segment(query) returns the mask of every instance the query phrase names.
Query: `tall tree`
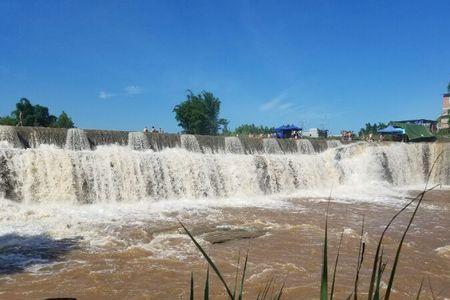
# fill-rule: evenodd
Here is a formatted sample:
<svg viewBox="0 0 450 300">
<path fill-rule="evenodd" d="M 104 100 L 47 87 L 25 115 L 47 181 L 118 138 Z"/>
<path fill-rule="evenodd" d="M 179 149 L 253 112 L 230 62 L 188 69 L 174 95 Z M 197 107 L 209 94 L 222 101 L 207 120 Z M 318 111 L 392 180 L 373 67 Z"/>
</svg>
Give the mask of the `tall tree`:
<svg viewBox="0 0 450 300">
<path fill-rule="evenodd" d="M 197 95 L 193 94 L 193 92 L 189 90 L 187 95 L 187 99 L 174 107 L 173 112 L 175 112 L 175 117 L 178 122 L 178 125 L 182 127 L 184 133 L 193 134 L 214 135 L 218 134 L 219 130 L 225 128 L 228 123 L 227 119 L 219 118 L 220 112 L 220 107 L 221 103 L 219 99 L 214 96 L 211 92 L 204 91 Z"/>
<path fill-rule="evenodd" d="M 33 126 L 35 122 L 34 121 L 34 107 L 31 103 L 27 98 L 21 98 L 17 104 L 16 102 L 16 109 L 13 113 L 19 125 L 24 126 Z"/>
<path fill-rule="evenodd" d="M 447 92 L 450 93 L 450 83 L 449 81 L 447 88 Z"/>
<path fill-rule="evenodd" d="M 51 125 L 56 119 L 56 117 L 52 115 L 49 114 L 49 110 L 47 107 L 39 105 L 35 105 L 34 108 L 34 126 L 38 126 L 47 127 Z"/>
<path fill-rule="evenodd" d="M 72 128 L 74 127 L 74 123 L 70 117 L 63 111 L 59 117 L 57 119 L 55 123 L 55 126 L 61 128 Z"/>
</svg>

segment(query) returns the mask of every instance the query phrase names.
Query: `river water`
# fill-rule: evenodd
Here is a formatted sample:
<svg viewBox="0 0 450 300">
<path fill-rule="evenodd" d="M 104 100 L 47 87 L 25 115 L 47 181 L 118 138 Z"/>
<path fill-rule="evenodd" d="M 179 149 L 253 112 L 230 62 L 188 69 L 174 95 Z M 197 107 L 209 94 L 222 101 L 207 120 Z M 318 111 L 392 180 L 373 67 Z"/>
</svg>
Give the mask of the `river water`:
<svg viewBox="0 0 450 300">
<path fill-rule="evenodd" d="M 329 223 L 329 261 L 333 263 L 341 231 L 344 237 L 337 279 L 337 299 L 345 298 L 352 290 L 355 272 L 362 219 L 365 218 L 364 237 L 367 247 L 360 280 L 359 295 L 365 296 L 373 252 L 382 230 L 393 214 L 424 186 L 428 174 L 432 169 L 429 186 L 440 184 L 444 186 L 428 194 L 406 238 L 394 286 L 394 299 L 413 298 L 424 278 L 424 297 L 431 298 L 430 284 L 435 295 L 450 299 L 450 214 L 449 209 L 450 157 L 448 144 L 394 144 L 372 145 L 365 144 L 339 145 L 320 153 L 300 154 L 244 154 L 237 141 L 231 139 L 225 142 L 231 153 L 206 154 L 179 148 L 156 151 L 141 149 L 143 144 L 135 140 L 133 147 L 113 145 L 87 150 L 87 146 L 70 149 L 45 144 L 28 150 L 4 142 L 0 147 L 0 299 L 41 299 L 47 297 L 75 297 L 82 299 L 188 299 L 190 271 L 194 273 L 196 292 L 200 295 L 207 265 L 199 252 L 180 228 L 178 219 L 186 225 L 215 260 L 230 285 L 234 285 L 235 268 L 239 254 L 250 251 L 246 286 L 247 298 L 255 298 L 259 290 L 272 278 L 276 288 L 286 279 L 285 299 L 318 299 L 327 195 L 332 194 Z M 396 245 L 411 213 L 411 208 L 401 216 L 388 233 L 384 248 L 390 270 Z M 216 299 L 227 299 L 216 277 L 212 274 L 212 292 Z M 182 141 L 193 149 L 197 147 L 190 135 Z M 443 153 L 433 170 L 433 161 Z M 388 280 L 385 275 L 382 287 Z"/>
</svg>

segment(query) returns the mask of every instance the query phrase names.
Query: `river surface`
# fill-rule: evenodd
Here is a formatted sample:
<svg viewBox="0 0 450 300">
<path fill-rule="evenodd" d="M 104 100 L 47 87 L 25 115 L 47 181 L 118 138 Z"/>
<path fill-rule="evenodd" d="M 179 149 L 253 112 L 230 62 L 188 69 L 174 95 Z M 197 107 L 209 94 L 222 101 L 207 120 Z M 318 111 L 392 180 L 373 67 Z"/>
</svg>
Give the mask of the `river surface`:
<svg viewBox="0 0 450 300">
<path fill-rule="evenodd" d="M 91 205 L 64 207 L 24 207 L 7 201 L 2 202 L 2 225 L 22 222 L 23 226 L 38 227 L 37 232 L 46 227 L 46 234 L 2 235 L 0 294 L 1 299 L 42 299 L 46 297 L 70 296 L 82 299 L 188 299 L 190 271 L 194 273 L 197 294 L 202 294 L 206 263 L 177 223 L 178 218 L 193 232 L 223 272 L 230 285 L 234 285 L 234 272 L 239 253 L 242 261 L 245 252 L 249 249 L 246 296 L 253 299 L 271 277 L 278 288 L 286 278 L 285 299 L 318 299 L 324 230 L 324 219 L 327 203 L 326 198 L 272 198 L 268 197 L 243 201 L 229 199 L 225 205 L 218 206 L 213 203 L 190 203 L 186 206 L 164 204 L 164 211 L 157 205 L 98 207 Z M 414 298 L 421 281 L 425 277 L 424 299 L 431 297 L 428 279 L 436 296 L 450 298 L 450 219 L 449 190 L 440 190 L 428 194 L 405 240 L 395 284 L 394 299 Z M 366 292 L 373 251 L 383 228 L 390 218 L 415 192 L 411 192 L 402 197 L 395 197 L 372 199 L 332 199 L 330 208 L 329 255 L 330 265 L 334 260 L 340 235 L 343 231 L 343 243 L 337 277 L 337 299 L 344 298 L 352 291 L 362 219 L 365 218 L 364 239 L 367 244 L 366 258 L 362 268 L 360 296 Z M 390 265 L 393 259 L 393 252 L 412 210 L 410 209 L 394 224 L 385 241 L 385 254 Z M 212 274 L 212 294 L 218 299 L 226 299 L 223 288 Z"/>
</svg>

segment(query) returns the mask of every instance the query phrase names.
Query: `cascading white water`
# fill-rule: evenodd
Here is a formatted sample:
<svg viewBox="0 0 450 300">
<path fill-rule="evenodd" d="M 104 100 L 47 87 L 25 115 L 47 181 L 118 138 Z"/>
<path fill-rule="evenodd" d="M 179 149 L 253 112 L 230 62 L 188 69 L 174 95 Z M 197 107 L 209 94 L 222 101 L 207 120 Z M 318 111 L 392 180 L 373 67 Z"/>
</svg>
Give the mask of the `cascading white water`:
<svg viewBox="0 0 450 300">
<path fill-rule="evenodd" d="M 194 135 L 186 134 L 182 134 L 180 137 L 181 143 L 181 147 L 189 151 L 196 152 L 201 152 L 201 149 L 199 144 L 195 136 Z"/>
<path fill-rule="evenodd" d="M 8 126 L 1 126 L 0 124 L 0 141 L 3 145 L 3 147 L 6 147 L 23 148 L 23 147 L 18 136 L 16 131 L 14 127 Z"/>
<path fill-rule="evenodd" d="M 89 150 L 91 149 L 90 144 L 84 131 L 84 130 L 76 128 L 70 128 L 72 129 L 68 129 L 65 148 L 69 150 Z"/>
<path fill-rule="evenodd" d="M 234 137 L 230 136 L 232 137 L 225 137 L 225 150 L 227 153 L 240 154 L 244 154 L 245 152 L 241 142 L 239 138 L 238 137 Z"/>
<path fill-rule="evenodd" d="M 73 203 L 153 201 L 164 199 L 215 197 L 250 196 L 279 193 L 290 194 L 301 190 L 320 189 L 328 191 L 334 186 L 348 186 L 349 188 L 385 185 L 400 187 L 423 185 L 428 171 L 433 161 L 440 152 L 444 152 L 442 160 L 436 167 L 431 178 L 432 183 L 450 184 L 450 144 L 400 144 L 379 145 L 355 144 L 338 148 L 315 155 L 286 154 L 282 155 L 240 155 L 206 154 L 197 153 L 178 148 L 168 149 L 159 152 L 145 151 L 133 151 L 128 147 L 115 145 L 98 147 L 92 151 L 70 151 L 53 147 L 34 149 L 22 149 L 0 148 L 0 197 L 25 202 L 41 202 L 52 201 Z"/>
<path fill-rule="evenodd" d="M 310 140 L 306 139 L 298 139 L 300 140 L 296 140 L 298 151 L 299 153 L 306 154 L 314 154 L 315 152 L 314 148 Z"/>
<path fill-rule="evenodd" d="M 272 154 L 282 154 L 283 152 L 277 140 L 273 138 L 266 138 L 264 139 L 263 140 L 263 144 L 265 153 Z"/>
<path fill-rule="evenodd" d="M 325 141 L 327 142 L 327 147 L 330 148 L 336 148 L 342 146 L 342 143 L 338 140 L 329 140 Z"/>
<path fill-rule="evenodd" d="M 131 149 L 136 150 L 142 151 L 147 150 L 151 148 L 150 145 L 148 138 L 145 133 L 141 132 L 130 132 L 128 135 L 128 145 Z"/>
</svg>

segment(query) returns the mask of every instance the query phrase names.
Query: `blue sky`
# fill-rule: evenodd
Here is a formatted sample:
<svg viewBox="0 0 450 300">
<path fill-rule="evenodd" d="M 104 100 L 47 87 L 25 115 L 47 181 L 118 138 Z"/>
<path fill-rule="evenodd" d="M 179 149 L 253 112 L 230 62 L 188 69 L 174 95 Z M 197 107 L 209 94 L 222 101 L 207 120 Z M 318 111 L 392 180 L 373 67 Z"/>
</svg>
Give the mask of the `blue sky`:
<svg viewBox="0 0 450 300">
<path fill-rule="evenodd" d="M 358 129 L 366 122 L 411 118 L 436 118 L 440 112 L 441 96 L 450 80 L 450 1 L 181 1 L 18 1 L 0 0 L 0 115 L 9 114 L 20 97 L 28 97 L 32 102 L 48 106 L 53 114 L 59 114 L 63 109 L 72 116 L 79 128 L 91 128 L 141 130 L 145 125 L 161 127 L 168 131 L 179 131 L 171 109 L 184 98 L 186 89 L 211 91 L 222 100 L 222 116 L 229 119 L 232 128 L 245 122 L 275 126 L 285 123 L 294 123 L 310 127 L 328 127 L 335 133 L 341 129 Z"/>
</svg>

